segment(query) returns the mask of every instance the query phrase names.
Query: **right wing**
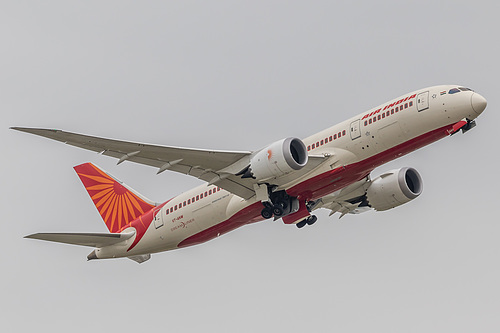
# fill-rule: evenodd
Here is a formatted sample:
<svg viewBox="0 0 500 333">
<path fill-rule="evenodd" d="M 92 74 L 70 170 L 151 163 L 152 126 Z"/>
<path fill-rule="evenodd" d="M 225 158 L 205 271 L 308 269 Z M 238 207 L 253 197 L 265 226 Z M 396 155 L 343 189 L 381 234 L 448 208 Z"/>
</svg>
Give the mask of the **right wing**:
<svg viewBox="0 0 500 333">
<path fill-rule="evenodd" d="M 366 204 L 365 200 L 366 191 L 371 183 L 371 178 L 368 176 L 363 179 L 352 184 L 340 190 L 326 196 L 317 201 L 312 210 L 323 208 L 330 210 L 330 216 L 339 211 L 340 215 L 339 218 L 341 218 L 347 214 L 358 214 L 371 209 Z"/>
</svg>

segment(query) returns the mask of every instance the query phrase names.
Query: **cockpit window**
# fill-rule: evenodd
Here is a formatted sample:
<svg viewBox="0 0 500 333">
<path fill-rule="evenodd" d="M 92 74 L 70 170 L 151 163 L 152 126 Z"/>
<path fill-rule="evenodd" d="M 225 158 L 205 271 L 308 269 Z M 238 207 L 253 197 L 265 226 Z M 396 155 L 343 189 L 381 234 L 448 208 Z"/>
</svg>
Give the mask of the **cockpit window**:
<svg viewBox="0 0 500 333">
<path fill-rule="evenodd" d="M 474 91 L 468 88 L 462 87 L 457 88 L 462 91 Z"/>
<path fill-rule="evenodd" d="M 456 88 L 453 88 L 449 90 L 448 94 L 452 94 L 459 93 L 460 91 L 460 90 Z"/>
</svg>

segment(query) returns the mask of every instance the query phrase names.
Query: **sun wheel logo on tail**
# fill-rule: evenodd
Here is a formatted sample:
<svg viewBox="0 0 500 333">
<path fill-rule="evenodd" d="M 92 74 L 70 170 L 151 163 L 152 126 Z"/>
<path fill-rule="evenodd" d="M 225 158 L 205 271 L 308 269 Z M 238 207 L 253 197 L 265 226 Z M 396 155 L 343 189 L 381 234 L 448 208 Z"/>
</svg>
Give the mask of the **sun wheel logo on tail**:
<svg viewBox="0 0 500 333">
<path fill-rule="evenodd" d="M 130 190 L 108 175 L 90 163 L 85 163 L 74 168 L 99 212 L 106 225 L 111 233 L 117 233 L 125 226 L 154 207 L 153 203 L 148 203 Z"/>
</svg>

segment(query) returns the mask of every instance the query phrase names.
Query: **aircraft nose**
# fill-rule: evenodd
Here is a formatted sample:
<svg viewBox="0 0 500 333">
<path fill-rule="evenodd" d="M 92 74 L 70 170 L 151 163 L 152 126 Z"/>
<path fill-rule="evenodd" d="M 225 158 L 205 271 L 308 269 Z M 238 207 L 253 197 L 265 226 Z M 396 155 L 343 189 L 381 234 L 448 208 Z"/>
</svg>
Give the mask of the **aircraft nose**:
<svg viewBox="0 0 500 333">
<path fill-rule="evenodd" d="M 473 93 L 471 97 L 471 105 L 473 109 L 477 114 L 481 114 L 483 112 L 487 105 L 487 102 L 485 98 L 479 94 L 477 93 Z"/>
</svg>

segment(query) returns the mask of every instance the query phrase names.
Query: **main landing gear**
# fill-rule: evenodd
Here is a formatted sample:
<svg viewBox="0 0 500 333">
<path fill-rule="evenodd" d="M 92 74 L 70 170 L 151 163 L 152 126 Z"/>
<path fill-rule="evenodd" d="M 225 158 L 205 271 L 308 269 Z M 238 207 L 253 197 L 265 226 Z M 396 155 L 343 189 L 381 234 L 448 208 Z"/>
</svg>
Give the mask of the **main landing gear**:
<svg viewBox="0 0 500 333">
<path fill-rule="evenodd" d="M 301 228 L 305 226 L 307 223 L 307 225 L 311 225 L 315 223 L 317 221 L 317 217 L 314 215 L 312 215 L 304 219 L 296 224 L 297 228 Z"/>
<path fill-rule="evenodd" d="M 268 219 L 274 216 L 277 218 L 279 218 L 294 212 L 298 210 L 298 206 L 299 204 L 297 198 L 289 196 L 285 191 L 279 191 L 275 192 L 271 192 L 269 196 L 270 201 L 266 201 L 262 202 L 264 206 L 261 212 L 262 217 Z"/>
<path fill-rule="evenodd" d="M 279 191 L 273 192 L 269 190 L 269 201 L 263 201 L 264 208 L 262 209 L 261 214 L 264 219 L 268 219 L 274 216 L 275 220 L 290 214 L 297 212 L 299 209 L 299 202 L 297 198 L 289 196 L 285 191 Z M 317 221 L 317 217 L 315 215 L 311 215 L 296 224 L 297 228 L 301 228 L 307 225 L 312 225 Z M 315 203 L 313 202 L 309 202 L 305 205 L 310 213 Z"/>
</svg>

